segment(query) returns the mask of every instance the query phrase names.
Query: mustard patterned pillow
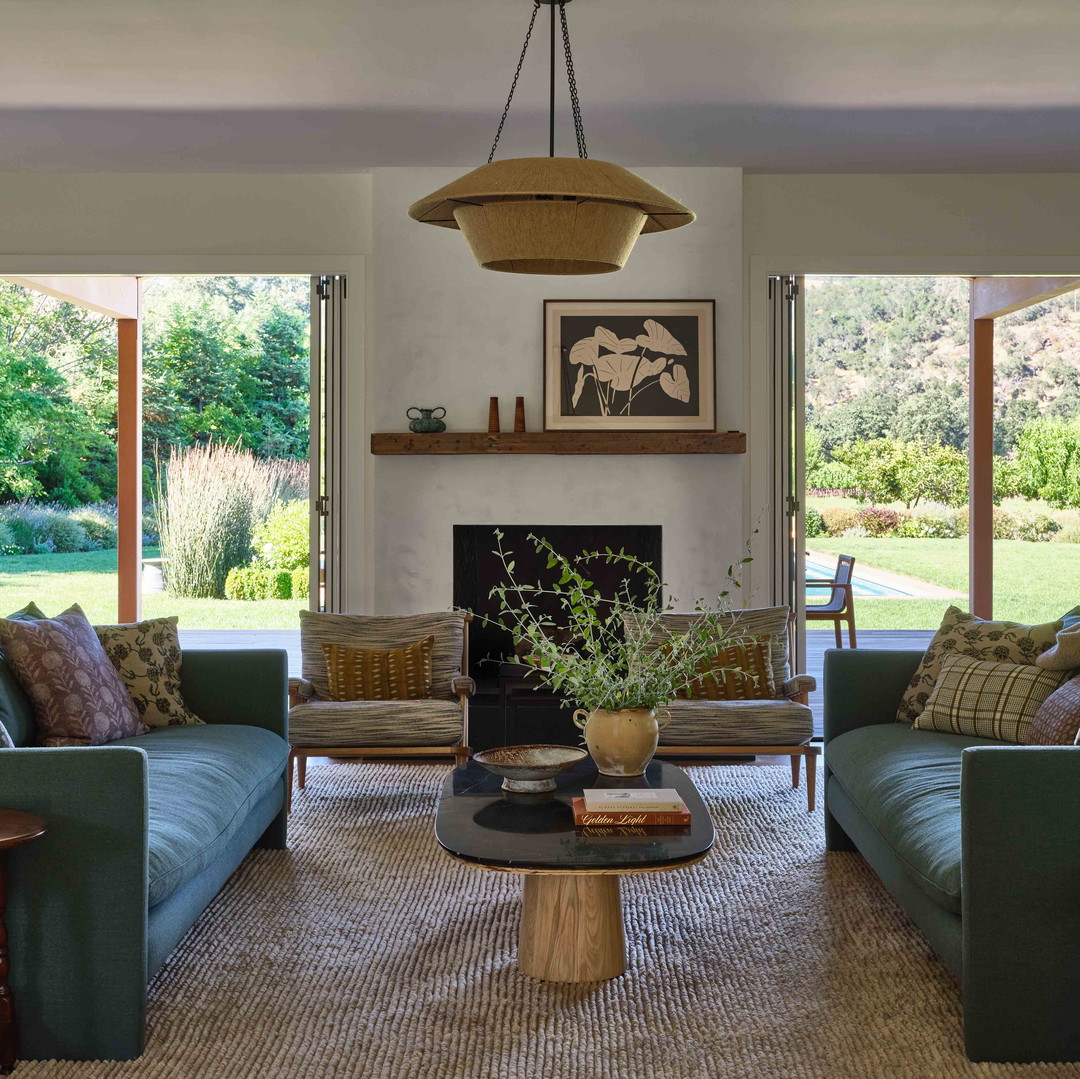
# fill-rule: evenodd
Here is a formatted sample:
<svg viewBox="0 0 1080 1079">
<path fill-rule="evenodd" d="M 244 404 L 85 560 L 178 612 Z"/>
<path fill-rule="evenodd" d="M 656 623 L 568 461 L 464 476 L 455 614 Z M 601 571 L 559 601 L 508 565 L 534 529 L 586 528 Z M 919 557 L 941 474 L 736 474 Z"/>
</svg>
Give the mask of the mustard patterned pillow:
<svg viewBox="0 0 1080 1079">
<path fill-rule="evenodd" d="M 1031 626 L 1013 622 L 983 620 L 954 606 L 950 606 L 901 700 L 897 716 L 899 722 L 913 723 L 922 712 L 933 689 L 946 656 L 957 655 L 975 659 L 1009 663 L 1034 664 L 1038 656 L 1052 646 L 1062 625 L 1060 621 Z"/>
<path fill-rule="evenodd" d="M 178 620 L 176 616 L 127 624 L 94 626 L 95 631 L 105 651 L 125 686 L 143 722 L 151 727 L 202 724 L 202 720 L 192 713 L 185 703 L 180 689 L 182 656 L 177 629 Z"/>
<path fill-rule="evenodd" d="M 433 635 L 398 649 L 368 650 L 327 643 L 322 644 L 332 701 L 404 700 L 427 699 L 431 697 L 432 661 L 435 639 Z"/>
</svg>

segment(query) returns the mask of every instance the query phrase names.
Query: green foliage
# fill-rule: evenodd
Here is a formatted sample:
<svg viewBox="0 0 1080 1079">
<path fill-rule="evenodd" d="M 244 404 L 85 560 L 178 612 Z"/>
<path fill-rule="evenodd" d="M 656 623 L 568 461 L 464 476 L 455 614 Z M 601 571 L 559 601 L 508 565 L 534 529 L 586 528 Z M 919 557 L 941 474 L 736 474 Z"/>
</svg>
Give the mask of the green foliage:
<svg viewBox="0 0 1080 1079">
<path fill-rule="evenodd" d="M 888 536 L 893 534 L 903 519 L 903 515 L 894 510 L 883 507 L 869 507 L 858 511 L 856 527 L 861 528 L 866 535 L 879 538 Z"/>
<path fill-rule="evenodd" d="M 253 533 L 265 520 L 287 486 L 288 472 L 276 461 L 260 461 L 250 453 L 235 448 L 211 443 L 176 450 L 159 472 L 159 488 L 156 503 L 161 552 L 166 561 L 166 589 L 171 595 L 195 598 L 224 598 L 228 571 L 249 562 Z"/>
<path fill-rule="evenodd" d="M 840 536 L 849 529 L 856 526 L 858 522 L 858 514 L 856 510 L 843 507 L 831 507 L 822 511 L 821 516 L 825 534 L 832 536 Z"/>
<path fill-rule="evenodd" d="M 115 506 L 108 503 L 98 503 L 74 509 L 69 513 L 69 517 L 80 524 L 93 544 L 99 549 L 115 549 L 118 541 L 118 526 Z"/>
<path fill-rule="evenodd" d="M 554 688 L 587 710 L 661 707 L 687 688 L 698 676 L 698 665 L 714 657 L 733 632 L 722 623 L 731 589 L 720 594 L 715 608 L 701 608 L 685 634 L 670 634 L 662 624 L 661 615 L 667 609 L 661 601 L 662 583 L 652 566 L 620 551 L 592 551 L 570 558 L 558 554 L 546 540 L 530 534 L 529 539 L 547 560 L 547 569 L 555 572 L 556 581 L 548 586 L 516 581 L 512 553 L 502 547 L 503 534 L 496 530 L 497 554 L 509 585 L 495 587 L 490 594 L 499 601 L 500 617 L 497 622 L 525 645 Z M 616 595 L 604 598 L 587 575 L 590 565 L 601 562 L 622 565 L 628 574 L 638 575 L 646 597 L 639 603 L 632 598 L 629 578 L 624 580 Z M 555 601 L 559 620 L 541 612 L 538 601 L 544 598 Z M 734 565 L 727 571 L 732 587 L 738 587 Z M 667 638 L 663 648 L 653 648 L 657 637 Z M 632 615 L 632 625 L 624 627 L 624 615 Z M 557 643 L 568 635 L 574 646 Z M 748 555 L 738 565 L 751 561 Z"/>
<path fill-rule="evenodd" d="M 273 569 L 262 565 L 249 565 L 232 568 L 227 575 L 224 590 L 226 599 L 231 600 L 250 601 L 268 599 L 293 599 L 293 575 L 290 571 Z"/>
<path fill-rule="evenodd" d="M 1041 499 L 1058 508 L 1080 508 L 1080 417 L 1068 422 L 1050 419 L 1037 419 L 1026 424 L 1018 439 L 1015 463 L 1015 486 L 1020 494 L 1029 498 Z"/>
<path fill-rule="evenodd" d="M 933 501 L 952 506 L 962 505 L 967 500 L 968 468 L 966 456 L 955 447 L 882 438 L 837 447 L 835 452 L 836 459 L 852 472 L 858 497 L 873 504 L 898 501 L 911 508 L 924 501 Z"/>
<path fill-rule="evenodd" d="M 0 556 L 7 556 L 16 555 L 22 553 L 18 544 L 16 543 L 14 534 L 6 521 L 0 519 Z"/>
<path fill-rule="evenodd" d="M 1061 525 L 1047 514 L 1029 511 L 1024 511 L 1013 514 L 996 506 L 993 517 L 993 534 L 995 539 L 1004 540 L 1018 540 L 1030 542 L 1050 542 L 1061 529 Z"/>
<path fill-rule="evenodd" d="M 300 600 L 301 599 L 305 600 L 310 598 L 310 573 L 308 567 L 294 569 L 291 573 L 291 598 Z"/>
<path fill-rule="evenodd" d="M 896 538 L 907 539 L 952 539 L 966 536 L 968 531 L 968 522 L 966 508 L 959 511 L 950 510 L 943 507 L 926 507 L 919 511 L 906 514 L 898 525 L 894 534 Z"/>
<path fill-rule="evenodd" d="M 307 500 L 280 501 L 264 521 L 253 530 L 253 548 L 258 559 L 270 567 L 286 570 L 306 569 L 309 564 L 310 511 Z"/>
<path fill-rule="evenodd" d="M 805 516 L 805 534 L 806 538 L 814 538 L 824 534 L 825 528 L 822 513 L 813 507 L 808 507 Z"/>
<path fill-rule="evenodd" d="M 91 550 L 94 546 L 80 523 L 70 518 L 63 507 L 28 502 L 0 504 L 0 521 L 5 523 L 12 538 L 12 542 L 21 554 L 68 553 Z"/>
</svg>

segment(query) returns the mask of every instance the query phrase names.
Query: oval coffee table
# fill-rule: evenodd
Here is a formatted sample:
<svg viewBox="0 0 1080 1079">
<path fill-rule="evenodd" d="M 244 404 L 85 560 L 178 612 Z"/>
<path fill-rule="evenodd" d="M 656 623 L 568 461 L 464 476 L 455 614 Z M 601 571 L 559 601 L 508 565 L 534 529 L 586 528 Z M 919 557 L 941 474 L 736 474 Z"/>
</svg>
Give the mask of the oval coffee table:
<svg viewBox="0 0 1080 1079">
<path fill-rule="evenodd" d="M 452 771 L 444 783 L 435 825 L 437 840 L 449 854 L 480 869 L 522 874 L 524 882 L 517 965 L 524 973 L 550 982 L 581 982 L 611 979 L 626 971 L 625 942 L 619 882 L 621 875 L 673 871 L 703 859 L 715 838 L 709 812 L 690 778 L 675 764 L 653 760 L 643 777 L 615 779 L 598 775 L 591 759 L 557 777 L 557 790 L 549 794 L 518 794 L 501 790 L 501 779 L 473 761 Z M 690 827 L 655 830 L 621 827 L 576 829 L 570 799 L 591 787 L 639 786 L 677 789 L 692 816 Z"/>
</svg>

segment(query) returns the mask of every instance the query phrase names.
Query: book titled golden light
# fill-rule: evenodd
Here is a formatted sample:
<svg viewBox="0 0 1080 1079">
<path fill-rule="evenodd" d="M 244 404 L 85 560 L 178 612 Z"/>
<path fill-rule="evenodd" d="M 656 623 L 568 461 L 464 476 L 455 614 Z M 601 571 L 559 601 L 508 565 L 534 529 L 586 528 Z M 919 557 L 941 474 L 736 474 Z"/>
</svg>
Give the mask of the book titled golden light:
<svg viewBox="0 0 1080 1079">
<path fill-rule="evenodd" d="M 682 812 L 666 812 L 625 810 L 592 812 L 587 809 L 584 798 L 576 797 L 571 801 L 576 826 L 686 826 L 690 824 L 690 814 L 683 805 Z"/>
</svg>

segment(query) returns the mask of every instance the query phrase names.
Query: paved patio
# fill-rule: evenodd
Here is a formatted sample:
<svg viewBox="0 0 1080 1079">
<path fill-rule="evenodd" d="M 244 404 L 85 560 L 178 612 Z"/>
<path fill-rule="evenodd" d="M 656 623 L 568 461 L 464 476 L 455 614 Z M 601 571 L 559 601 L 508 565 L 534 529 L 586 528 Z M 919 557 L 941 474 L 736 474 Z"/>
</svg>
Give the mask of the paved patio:
<svg viewBox="0 0 1080 1079">
<path fill-rule="evenodd" d="M 289 675 L 300 676 L 301 660 L 298 630 L 186 630 L 180 628 L 181 646 L 190 649 L 283 649 L 289 653 Z M 832 629 L 807 631 L 807 659 L 805 672 L 817 678 L 819 687 L 810 700 L 815 719 L 815 734 L 820 736 L 822 732 L 822 698 L 821 685 L 825 650 L 836 647 Z M 933 635 L 933 630 L 917 631 L 865 630 L 858 632 L 859 647 L 865 649 L 924 649 Z"/>
</svg>

